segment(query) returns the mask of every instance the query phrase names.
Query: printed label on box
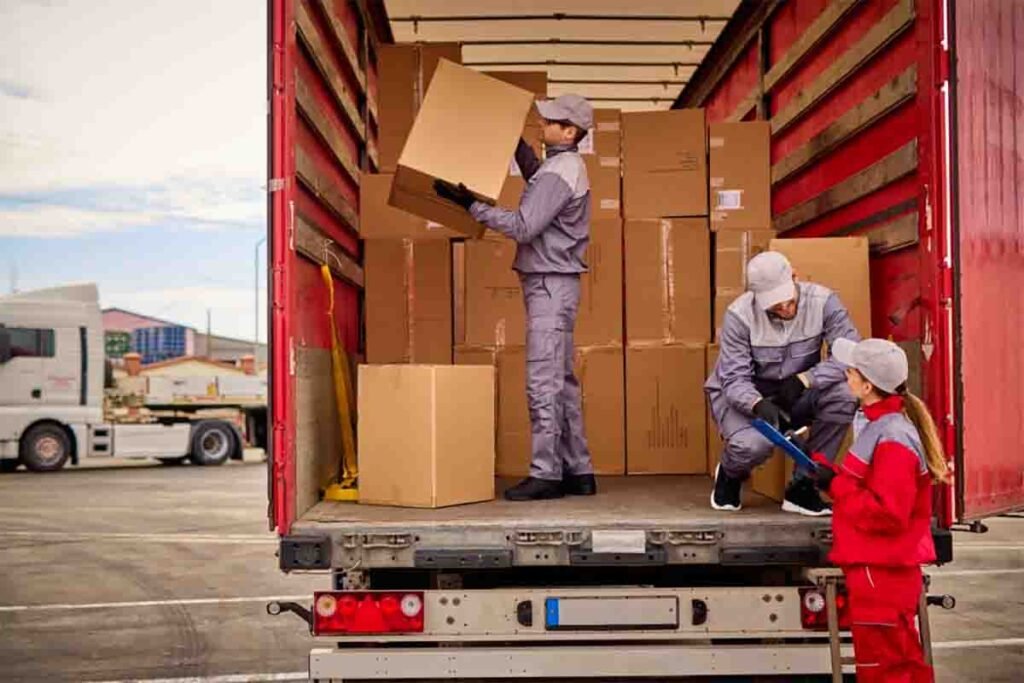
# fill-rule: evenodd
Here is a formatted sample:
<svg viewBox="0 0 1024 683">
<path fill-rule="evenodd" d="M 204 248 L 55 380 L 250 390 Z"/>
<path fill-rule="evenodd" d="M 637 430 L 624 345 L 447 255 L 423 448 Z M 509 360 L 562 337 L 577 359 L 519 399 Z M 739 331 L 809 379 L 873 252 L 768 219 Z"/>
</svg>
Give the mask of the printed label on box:
<svg viewBox="0 0 1024 683">
<path fill-rule="evenodd" d="M 743 209 L 742 198 L 743 190 L 719 190 L 717 193 L 717 203 L 716 208 L 723 211 L 738 210 Z"/>
</svg>

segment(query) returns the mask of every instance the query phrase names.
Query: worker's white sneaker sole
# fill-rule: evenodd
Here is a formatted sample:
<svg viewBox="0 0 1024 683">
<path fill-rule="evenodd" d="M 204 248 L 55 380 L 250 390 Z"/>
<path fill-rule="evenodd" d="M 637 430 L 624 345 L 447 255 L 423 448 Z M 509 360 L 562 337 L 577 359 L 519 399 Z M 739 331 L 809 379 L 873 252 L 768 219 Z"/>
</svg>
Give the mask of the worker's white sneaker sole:
<svg viewBox="0 0 1024 683">
<path fill-rule="evenodd" d="M 742 509 L 742 503 L 735 505 L 730 504 L 720 505 L 715 502 L 715 488 L 713 484 L 713 489 L 710 498 L 710 505 L 712 509 L 719 511 L 738 511 Z M 714 481 L 716 486 L 721 465 L 718 465 L 716 468 Z"/>
<path fill-rule="evenodd" d="M 781 507 L 782 511 L 799 514 L 804 516 L 813 517 L 826 517 L 832 515 L 832 508 L 827 508 L 820 511 L 811 510 L 800 506 L 787 500 L 784 500 Z"/>
</svg>

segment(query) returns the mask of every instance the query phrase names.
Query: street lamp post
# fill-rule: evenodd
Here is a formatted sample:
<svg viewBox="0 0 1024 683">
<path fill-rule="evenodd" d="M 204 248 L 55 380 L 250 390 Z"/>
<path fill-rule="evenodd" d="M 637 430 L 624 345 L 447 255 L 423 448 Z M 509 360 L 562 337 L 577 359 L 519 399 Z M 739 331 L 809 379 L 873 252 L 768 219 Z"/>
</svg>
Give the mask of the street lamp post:
<svg viewBox="0 0 1024 683">
<path fill-rule="evenodd" d="M 260 246 L 267 240 L 265 235 L 254 245 L 254 330 L 253 351 L 254 363 L 258 364 L 259 328 L 259 252 Z"/>
</svg>

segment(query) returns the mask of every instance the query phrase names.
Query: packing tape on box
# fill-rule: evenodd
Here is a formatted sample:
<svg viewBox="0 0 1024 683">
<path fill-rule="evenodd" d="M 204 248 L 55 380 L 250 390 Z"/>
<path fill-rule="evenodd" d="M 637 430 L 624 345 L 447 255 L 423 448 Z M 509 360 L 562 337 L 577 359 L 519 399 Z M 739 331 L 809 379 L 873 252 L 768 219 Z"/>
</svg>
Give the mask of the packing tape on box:
<svg viewBox="0 0 1024 683">
<path fill-rule="evenodd" d="M 663 341 L 669 344 L 674 338 L 673 322 L 675 317 L 675 292 L 674 269 L 673 231 L 672 220 L 662 219 L 660 224 L 662 283 L 661 300 L 661 308 Z"/>
</svg>

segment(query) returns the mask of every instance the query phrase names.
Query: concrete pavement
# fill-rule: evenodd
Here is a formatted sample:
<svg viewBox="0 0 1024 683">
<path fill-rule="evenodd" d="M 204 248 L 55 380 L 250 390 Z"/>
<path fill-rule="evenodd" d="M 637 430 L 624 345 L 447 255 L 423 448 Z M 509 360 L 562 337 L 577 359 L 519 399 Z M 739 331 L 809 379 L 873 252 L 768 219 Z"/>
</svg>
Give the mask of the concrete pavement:
<svg viewBox="0 0 1024 683">
<path fill-rule="evenodd" d="M 0 474 L 0 679 L 12 681 L 107 681 L 204 678 L 220 683 L 254 680 L 293 680 L 304 668 L 313 641 L 293 614 L 270 618 L 263 609 L 268 599 L 293 596 L 307 599 L 313 590 L 326 587 L 326 577 L 285 576 L 276 569 L 274 536 L 266 530 L 266 465 L 252 458 L 219 468 L 171 467 L 141 463 L 104 463 L 48 475 Z M 959 602 L 956 611 L 931 610 L 939 681 L 1019 681 L 1024 663 L 1024 519 L 1003 518 L 990 521 L 990 534 L 956 534 L 956 562 L 934 572 L 933 592 L 953 593 Z"/>
</svg>

